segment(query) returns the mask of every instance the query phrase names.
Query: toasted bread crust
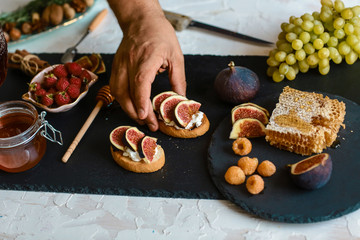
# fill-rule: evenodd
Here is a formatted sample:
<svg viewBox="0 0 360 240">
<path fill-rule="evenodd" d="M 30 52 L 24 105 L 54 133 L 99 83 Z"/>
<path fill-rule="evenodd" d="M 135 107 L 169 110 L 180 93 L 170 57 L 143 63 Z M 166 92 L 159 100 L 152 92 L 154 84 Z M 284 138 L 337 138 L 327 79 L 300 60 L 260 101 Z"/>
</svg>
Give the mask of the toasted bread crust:
<svg viewBox="0 0 360 240">
<path fill-rule="evenodd" d="M 164 166 L 165 162 L 165 154 L 163 148 L 160 147 L 159 149 L 161 152 L 159 159 L 150 163 L 147 163 L 143 161 L 138 162 L 134 161 L 127 157 L 123 156 L 123 151 L 115 149 L 112 145 L 110 148 L 112 156 L 116 163 L 126 170 L 138 173 L 149 173 L 154 172 L 160 169 Z"/>
<path fill-rule="evenodd" d="M 182 138 L 196 138 L 196 137 L 204 135 L 209 129 L 210 125 L 210 123 L 206 115 L 204 113 L 204 117 L 203 117 L 201 126 L 197 127 L 193 129 L 175 129 L 177 128 L 171 126 L 167 126 L 163 121 L 159 120 L 159 130 L 165 134 L 173 137 Z"/>
</svg>

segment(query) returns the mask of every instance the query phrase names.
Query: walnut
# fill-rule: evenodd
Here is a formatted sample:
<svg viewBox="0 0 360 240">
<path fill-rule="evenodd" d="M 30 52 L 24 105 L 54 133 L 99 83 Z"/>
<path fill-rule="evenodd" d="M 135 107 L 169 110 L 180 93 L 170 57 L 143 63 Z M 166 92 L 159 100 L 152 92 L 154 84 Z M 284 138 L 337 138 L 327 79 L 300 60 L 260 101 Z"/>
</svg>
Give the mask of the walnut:
<svg viewBox="0 0 360 240">
<path fill-rule="evenodd" d="M 73 7 L 75 10 L 75 11 L 79 13 L 79 12 L 83 13 L 81 12 L 85 12 L 87 6 L 85 2 L 82 0 L 72 0 L 70 4 L 72 8 Z"/>
</svg>

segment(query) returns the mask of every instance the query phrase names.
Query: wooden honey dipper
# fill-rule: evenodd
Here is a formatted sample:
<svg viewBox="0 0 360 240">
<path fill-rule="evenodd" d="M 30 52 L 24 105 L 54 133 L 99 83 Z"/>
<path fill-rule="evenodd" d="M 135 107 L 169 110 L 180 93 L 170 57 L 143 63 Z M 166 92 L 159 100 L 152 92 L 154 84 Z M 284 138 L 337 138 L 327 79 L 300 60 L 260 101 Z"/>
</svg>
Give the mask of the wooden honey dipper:
<svg viewBox="0 0 360 240">
<path fill-rule="evenodd" d="M 62 159 L 63 162 L 66 163 L 75 149 L 82 138 L 102 107 L 105 105 L 106 106 L 113 102 L 115 98 L 111 95 L 110 91 L 110 87 L 108 85 L 104 85 L 98 92 L 96 97 L 97 103 L 93 110 L 78 133 L 70 146 L 64 155 Z"/>
</svg>

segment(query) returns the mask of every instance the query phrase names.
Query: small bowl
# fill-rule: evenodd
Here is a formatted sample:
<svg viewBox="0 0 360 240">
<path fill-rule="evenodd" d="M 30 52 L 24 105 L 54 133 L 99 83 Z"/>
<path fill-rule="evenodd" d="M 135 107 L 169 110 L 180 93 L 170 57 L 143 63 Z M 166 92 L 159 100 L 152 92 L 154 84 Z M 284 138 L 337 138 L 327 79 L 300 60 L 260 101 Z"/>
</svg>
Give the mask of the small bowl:
<svg viewBox="0 0 360 240">
<path fill-rule="evenodd" d="M 91 77 L 91 79 L 87 85 L 85 86 L 85 90 L 81 92 L 77 99 L 74 101 L 68 104 L 63 105 L 55 108 L 48 107 L 38 102 L 34 99 L 32 97 L 33 94 L 30 91 L 22 95 L 22 99 L 26 101 L 30 102 L 36 106 L 45 110 L 49 112 L 57 113 L 60 112 L 64 112 L 69 110 L 73 107 L 83 98 L 84 98 L 88 91 L 91 86 L 98 80 L 98 76 L 92 72 L 85 69 L 82 69 L 88 71 Z M 58 64 L 46 68 L 40 72 L 32 79 L 30 83 L 42 83 L 44 80 L 44 75 L 49 72 L 59 64 Z"/>
</svg>

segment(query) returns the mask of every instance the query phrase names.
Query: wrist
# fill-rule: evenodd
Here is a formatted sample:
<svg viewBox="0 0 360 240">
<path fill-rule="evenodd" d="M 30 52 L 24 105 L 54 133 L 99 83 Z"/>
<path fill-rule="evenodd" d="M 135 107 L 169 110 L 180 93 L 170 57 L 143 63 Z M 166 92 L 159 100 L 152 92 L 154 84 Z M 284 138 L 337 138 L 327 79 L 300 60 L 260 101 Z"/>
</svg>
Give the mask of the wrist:
<svg viewBox="0 0 360 240">
<path fill-rule="evenodd" d="M 133 25 L 140 25 L 148 22 L 154 19 L 159 18 L 164 18 L 164 14 L 158 0 L 107 0 L 116 17 L 123 32 L 125 33 L 129 31 Z"/>
</svg>

